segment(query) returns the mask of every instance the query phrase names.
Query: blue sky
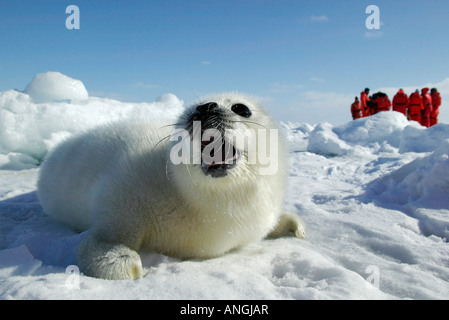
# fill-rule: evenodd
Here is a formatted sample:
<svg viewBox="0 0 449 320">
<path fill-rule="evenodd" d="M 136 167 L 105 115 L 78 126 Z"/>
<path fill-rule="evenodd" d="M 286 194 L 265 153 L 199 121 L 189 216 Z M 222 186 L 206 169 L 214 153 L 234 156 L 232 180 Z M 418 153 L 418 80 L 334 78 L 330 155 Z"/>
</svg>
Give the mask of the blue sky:
<svg viewBox="0 0 449 320">
<path fill-rule="evenodd" d="M 306 0 L 302 1 L 260 0 L 219 1 L 213 0 L 165 1 L 145 0 L 121 1 L 89 0 L 84 1 L 2 0 L 0 4 L 0 91 L 16 88 L 22 91 L 35 74 L 47 71 L 58 71 L 82 81 L 92 96 L 108 97 L 123 101 L 153 101 L 162 94 L 171 92 L 187 103 L 202 95 L 222 91 L 235 90 L 258 96 L 277 120 L 316 123 L 326 121 L 338 125 L 350 120 L 349 106 L 362 89 L 368 86 L 373 90 L 382 88 L 392 92 L 402 87 L 411 89 L 429 84 L 440 85 L 444 100 L 440 119 L 449 123 L 449 112 L 444 98 L 449 96 L 449 1 L 437 0 L 416 1 L 344 0 Z M 373 4 L 379 6 L 381 23 L 380 30 L 367 30 L 365 22 L 370 15 L 364 12 L 367 6 Z M 78 5 L 80 12 L 80 30 L 69 30 L 64 26 L 68 15 L 64 10 L 71 4 Z"/>
</svg>

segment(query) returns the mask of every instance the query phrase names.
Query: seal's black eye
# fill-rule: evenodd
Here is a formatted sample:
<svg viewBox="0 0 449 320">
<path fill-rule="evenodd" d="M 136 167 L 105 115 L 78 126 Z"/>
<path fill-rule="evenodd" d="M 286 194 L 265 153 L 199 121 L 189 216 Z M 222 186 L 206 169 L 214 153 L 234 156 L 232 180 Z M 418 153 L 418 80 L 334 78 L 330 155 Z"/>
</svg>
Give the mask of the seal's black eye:
<svg viewBox="0 0 449 320">
<path fill-rule="evenodd" d="M 246 105 L 242 104 L 234 104 L 231 108 L 232 111 L 238 115 L 243 117 L 247 118 L 251 117 L 252 113 L 251 111 Z"/>
</svg>

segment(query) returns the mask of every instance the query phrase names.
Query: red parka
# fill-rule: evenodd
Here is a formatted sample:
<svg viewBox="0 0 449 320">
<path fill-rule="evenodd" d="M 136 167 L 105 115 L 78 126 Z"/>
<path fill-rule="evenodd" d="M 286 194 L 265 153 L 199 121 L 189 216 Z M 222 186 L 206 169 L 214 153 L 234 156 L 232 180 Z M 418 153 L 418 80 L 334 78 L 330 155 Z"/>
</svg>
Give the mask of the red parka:
<svg viewBox="0 0 449 320">
<path fill-rule="evenodd" d="M 370 99 L 367 92 L 363 91 L 361 94 L 360 102 L 361 104 L 362 117 L 366 117 L 370 115 L 370 109 L 367 104 L 367 101 L 370 101 Z"/>
<path fill-rule="evenodd" d="M 405 115 L 406 117 L 406 111 L 409 104 L 409 100 L 408 96 L 404 93 L 403 89 L 400 89 L 394 97 L 393 100 L 393 111 L 396 111 L 401 113 Z"/>
<path fill-rule="evenodd" d="M 410 119 L 419 122 L 421 124 L 423 107 L 422 98 L 418 91 L 416 91 L 410 96 L 409 101 L 408 114 L 410 117 Z"/>
<path fill-rule="evenodd" d="M 351 112 L 353 120 L 361 118 L 361 110 L 360 103 L 358 99 L 357 98 L 351 106 Z"/>
<path fill-rule="evenodd" d="M 423 88 L 422 91 L 422 96 L 424 111 L 421 124 L 426 127 L 430 127 L 430 119 L 433 109 L 432 102 L 432 98 L 428 92 L 429 92 L 429 88 Z"/>
<path fill-rule="evenodd" d="M 391 102 L 388 97 L 387 95 L 381 95 L 373 101 L 377 106 L 376 110 L 376 114 L 378 112 L 389 111 L 391 107 Z"/>
<path fill-rule="evenodd" d="M 438 123 L 439 108 L 441 105 L 441 97 L 439 92 L 435 92 L 430 96 L 432 97 L 432 101 L 433 109 L 431 115 L 431 126 L 432 126 Z"/>
</svg>

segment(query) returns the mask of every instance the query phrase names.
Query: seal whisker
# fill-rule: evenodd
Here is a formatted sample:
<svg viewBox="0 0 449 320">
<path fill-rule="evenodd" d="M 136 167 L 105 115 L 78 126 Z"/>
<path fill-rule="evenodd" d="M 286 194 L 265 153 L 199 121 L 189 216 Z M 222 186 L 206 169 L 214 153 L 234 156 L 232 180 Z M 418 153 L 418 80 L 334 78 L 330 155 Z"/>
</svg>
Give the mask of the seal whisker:
<svg viewBox="0 0 449 320">
<path fill-rule="evenodd" d="M 170 138 L 172 136 L 171 134 L 167 136 L 166 136 L 161 139 L 153 146 L 152 150 L 153 150 L 162 142 Z"/>
<path fill-rule="evenodd" d="M 159 129 L 162 129 L 167 127 L 171 127 L 188 125 L 189 124 L 185 122 L 181 122 L 179 123 L 169 124 L 159 127 Z"/>
<path fill-rule="evenodd" d="M 252 121 L 245 120 L 241 120 L 237 121 L 233 120 L 232 122 L 238 123 L 242 123 L 247 125 L 248 127 L 248 123 L 250 124 L 254 124 L 262 127 L 266 129 L 268 129 L 267 127 L 259 123 Z"/>
<path fill-rule="evenodd" d="M 175 131 L 159 140 L 154 146 L 153 149 L 157 147 L 160 143 L 172 137 L 172 136 L 176 131 L 175 129 Z M 168 126 L 159 127 L 161 128 L 171 126 L 173 125 L 166 125 Z M 179 132 L 183 132 L 181 131 L 185 129 L 178 129 Z"/>
<path fill-rule="evenodd" d="M 189 175 L 192 180 L 194 185 L 197 186 L 197 183 L 195 179 L 193 179 L 193 178 L 190 171 L 189 166 L 188 164 L 185 164 L 185 166 Z"/>
<path fill-rule="evenodd" d="M 168 172 L 168 165 L 169 159 L 168 156 L 165 162 L 165 174 L 167 178 L 167 180 L 171 180 L 170 179 Z"/>
</svg>

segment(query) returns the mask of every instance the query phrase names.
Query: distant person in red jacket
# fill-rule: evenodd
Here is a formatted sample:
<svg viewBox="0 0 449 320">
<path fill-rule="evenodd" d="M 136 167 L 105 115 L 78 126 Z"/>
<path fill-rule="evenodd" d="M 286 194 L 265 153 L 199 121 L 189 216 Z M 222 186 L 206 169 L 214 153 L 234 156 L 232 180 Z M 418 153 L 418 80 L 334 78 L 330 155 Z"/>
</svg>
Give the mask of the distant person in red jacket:
<svg viewBox="0 0 449 320">
<path fill-rule="evenodd" d="M 361 106 L 358 97 L 355 97 L 355 101 L 352 103 L 351 108 L 351 112 L 353 120 L 355 120 L 361 118 Z"/>
<path fill-rule="evenodd" d="M 419 90 L 416 90 L 409 98 L 408 115 L 410 120 L 416 121 L 417 122 L 421 124 L 422 118 L 423 108 L 423 104 L 421 95 L 419 94 Z"/>
<path fill-rule="evenodd" d="M 369 94 L 370 90 L 369 88 L 365 88 L 365 90 L 361 93 L 360 104 L 361 102 L 361 107 L 362 117 L 366 117 L 370 115 L 370 108 L 367 103 L 369 100 L 370 102 Z"/>
<path fill-rule="evenodd" d="M 376 109 L 375 113 L 387 111 L 389 111 L 391 107 L 391 102 L 386 94 L 382 92 L 378 92 L 376 95 L 376 97 L 373 101 L 373 102 L 376 107 Z"/>
<path fill-rule="evenodd" d="M 393 99 L 393 111 L 399 112 L 405 115 L 406 117 L 406 111 L 409 104 L 409 100 L 408 96 L 404 93 L 403 89 L 399 89 L 399 90 Z"/>
<path fill-rule="evenodd" d="M 432 102 L 432 98 L 430 94 L 429 93 L 429 88 L 423 88 L 421 92 L 422 92 L 422 98 L 424 110 L 421 124 L 426 127 L 429 128 L 431 123 L 430 120 L 433 109 Z"/>
<path fill-rule="evenodd" d="M 435 87 L 431 89 L 431 94 L 432 100 L 433 110 L 431 114 L 430 123 L 431 127 L 432 126 L 438 123 L 439 108 L 441 105 L 441 98 L 440 94 Z"/>
</svg>

